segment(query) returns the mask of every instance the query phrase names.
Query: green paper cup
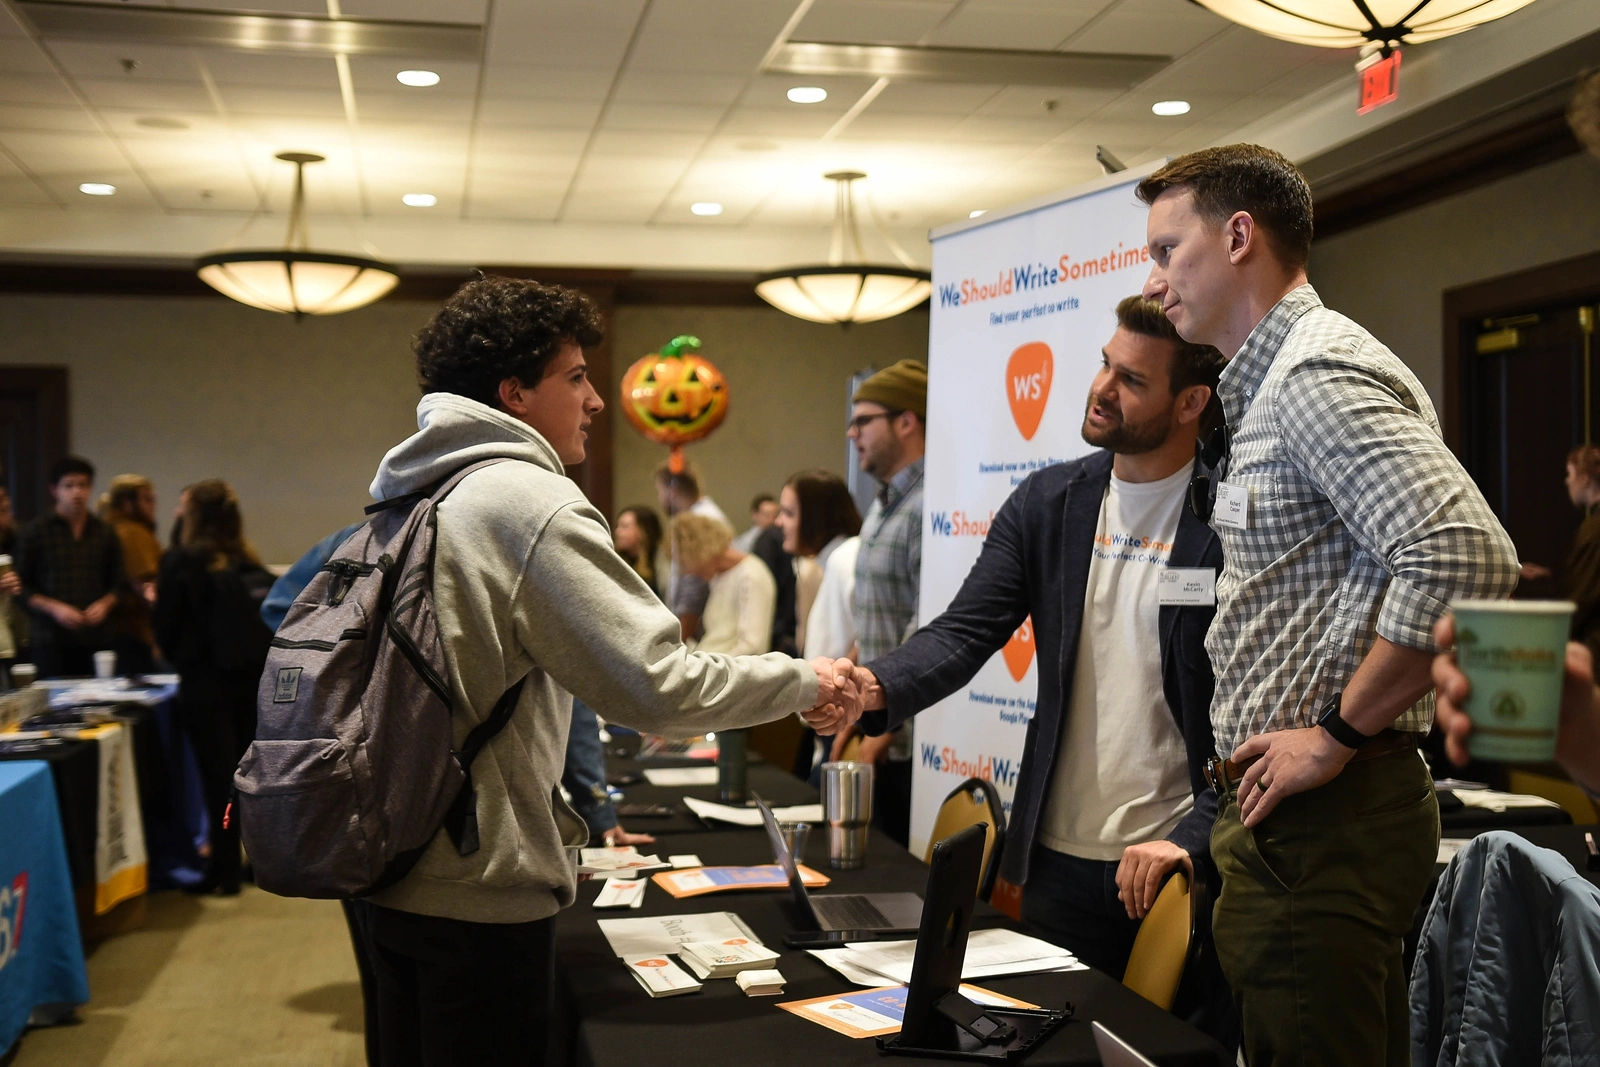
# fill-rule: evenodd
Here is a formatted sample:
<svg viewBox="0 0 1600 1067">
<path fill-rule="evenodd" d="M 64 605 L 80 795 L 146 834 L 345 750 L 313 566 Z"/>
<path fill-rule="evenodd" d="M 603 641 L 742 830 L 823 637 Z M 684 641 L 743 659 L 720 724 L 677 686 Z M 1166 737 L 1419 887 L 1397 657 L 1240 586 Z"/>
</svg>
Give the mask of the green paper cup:
<svg viewBox="0 0 1600 1067">
<path fill-rule="evenodd" d="M 1554 756 L 1567 641 L 1575 603 L 1562 601 L 1498 601 L 1468 600 L 1454 602 L 1457 659 L 1472 686 L 1464 708 L 1474 724 L 1468 746 L 1474 758 L 1505 761 L 1550 761 Z"/>
</svg>

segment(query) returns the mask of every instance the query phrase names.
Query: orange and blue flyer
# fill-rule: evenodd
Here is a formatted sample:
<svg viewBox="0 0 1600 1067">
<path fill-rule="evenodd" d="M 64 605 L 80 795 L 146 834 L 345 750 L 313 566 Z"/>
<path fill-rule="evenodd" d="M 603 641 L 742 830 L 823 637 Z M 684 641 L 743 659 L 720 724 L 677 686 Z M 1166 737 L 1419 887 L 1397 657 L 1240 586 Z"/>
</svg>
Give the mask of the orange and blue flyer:
<svg viewBox="0 0 1600 1067">
<path fill-rule="evenodd" d="M 883 987 L 844 994 L 778 1004 L 780 1008 L 852 1038 L 865 1038 L 890 1035 L 899 1032 L 903 1021 L 908 987 L 902 985 Z M 1033 1009 L 1039 1006 L 964 983 L 960 990 L 967 998 L 981 1005 Z"/>
</svg>

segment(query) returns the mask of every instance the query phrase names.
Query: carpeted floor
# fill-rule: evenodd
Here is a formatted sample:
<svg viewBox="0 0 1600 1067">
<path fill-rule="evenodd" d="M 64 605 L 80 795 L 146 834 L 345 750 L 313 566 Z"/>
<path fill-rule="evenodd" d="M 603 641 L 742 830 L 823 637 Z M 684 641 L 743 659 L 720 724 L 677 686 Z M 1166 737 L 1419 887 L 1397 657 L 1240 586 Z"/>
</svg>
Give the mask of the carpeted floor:
<svg viewBox="0 0 1600 1067">
<path fill-rule="evenodd" d="M 106 941 L 88 959 L 91 1001 L 78 1011 L 82 1023 L 29 1031 L 12 1067 L 360 1067 L 364 1062 L 360 987 L 343 916 L 338 902 L 280 898 L 246 885 L 241 896 L 196 898 L 169 891 L 150 896 L 144 928 Z"/>
</svg>

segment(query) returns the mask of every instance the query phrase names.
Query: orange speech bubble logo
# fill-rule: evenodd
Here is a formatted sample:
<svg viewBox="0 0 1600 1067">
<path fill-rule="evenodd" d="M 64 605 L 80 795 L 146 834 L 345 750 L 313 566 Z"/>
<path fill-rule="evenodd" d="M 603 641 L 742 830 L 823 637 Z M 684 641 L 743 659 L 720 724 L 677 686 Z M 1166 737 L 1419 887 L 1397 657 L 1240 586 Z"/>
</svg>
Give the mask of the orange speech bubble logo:
<svg viewBox="0 0 1600 1067">
<path fill-rule="evenodd" d="M 1009 671 L 1015 681 L 1021 682 L 1027 672 L 1035 654 L 1034 631 L 1030 615 L 1015 632 L 1002 650 L 1002 655 Z"/>
<path fill-rule="evenodd" d="M 1049 346 L 1041 342 L 1032 342 L 1019 347 L 1011 354 L 1006 371 L 1007 396 L 1016 425 L 1025 440 L 1031 440 L 1040 425 L 1050 392 L 1053 375 L 1053 356 Z"/>
</svg>

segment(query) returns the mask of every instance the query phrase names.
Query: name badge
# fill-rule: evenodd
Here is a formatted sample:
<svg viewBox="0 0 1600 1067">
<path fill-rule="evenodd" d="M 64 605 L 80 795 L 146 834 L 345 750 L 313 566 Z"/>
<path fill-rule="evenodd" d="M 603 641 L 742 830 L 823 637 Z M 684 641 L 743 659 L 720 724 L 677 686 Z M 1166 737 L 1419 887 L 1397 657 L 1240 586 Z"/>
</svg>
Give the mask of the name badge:
<svg viewBox="0 0 1600 1067">
<path fill-rule="evenodd" d="M 1249 529 L 1249 486 L 1223 482 L 1217 486 L 1216 499 L 1212 517 L 1213 525 L 1226 528 L 1241 530 Z"/>
<path fill-rule="evenodd" d="M 1167 567 L 1158 573 L 1158 597 L 1160 606 L 1214 606 L 1216 602 L 1215 586 L 1217 573 L 1211 568 L 1177 568 Z"/>
</svg>

